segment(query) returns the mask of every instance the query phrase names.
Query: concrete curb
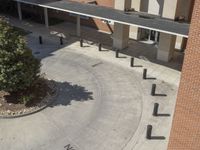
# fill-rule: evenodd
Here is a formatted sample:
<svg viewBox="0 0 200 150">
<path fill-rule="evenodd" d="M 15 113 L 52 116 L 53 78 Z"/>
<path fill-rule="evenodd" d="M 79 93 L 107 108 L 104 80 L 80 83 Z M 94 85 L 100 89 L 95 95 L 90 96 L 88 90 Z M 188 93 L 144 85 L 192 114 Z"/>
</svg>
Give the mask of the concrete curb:
<svg viewBox="0 0 200 150">
<path fill-rule="evenodd" d="M 0 115 L 0 119 L 11 119 L 23 117 L 31 115 L 39 112 L 43 110 L 48 107 L 56 101 L 56 98 L 58 95 L 59 88 L 57 87 L 53 88 L 55 89 L 55 94 L 54 92 L 53 96 L 51 96 L 47 103 L 41 107 L 39 107 L 39 108 L 29 112 L 21 114 L 13 115 Z M 54 86 L 56 86 L 55 84 Z"/>
</svg>

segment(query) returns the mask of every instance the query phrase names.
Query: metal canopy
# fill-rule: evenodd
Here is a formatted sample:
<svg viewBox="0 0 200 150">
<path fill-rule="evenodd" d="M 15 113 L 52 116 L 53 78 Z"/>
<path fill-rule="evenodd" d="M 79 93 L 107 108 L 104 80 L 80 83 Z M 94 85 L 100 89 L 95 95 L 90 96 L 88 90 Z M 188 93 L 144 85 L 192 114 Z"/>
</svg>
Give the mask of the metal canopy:
<svg viewBox="0 0 200 150">
<path fill-rule="evenodd" d="M 91 17 L 105 20 L 112 21 L 123 24 L 135 26 L 146 29 L 148 29 L 165 33 L 182 36 L 187 38 L 188 37 L 189 29 L 189 24 L 187 23 L 180 23 L 170 19 L 162 18 L 158 16 L 145 14 L 140 12 L 125 13 L 124 11 L 118 10 L 115 9 L 102 6 L 95 5 L 76 2 L 65 0 L 13 0 L 23 3 L 40 6 L 40 7 L 44 7 L 62 11 L 73 13 L 79 15 L 81 15 Z"/>
</svg>

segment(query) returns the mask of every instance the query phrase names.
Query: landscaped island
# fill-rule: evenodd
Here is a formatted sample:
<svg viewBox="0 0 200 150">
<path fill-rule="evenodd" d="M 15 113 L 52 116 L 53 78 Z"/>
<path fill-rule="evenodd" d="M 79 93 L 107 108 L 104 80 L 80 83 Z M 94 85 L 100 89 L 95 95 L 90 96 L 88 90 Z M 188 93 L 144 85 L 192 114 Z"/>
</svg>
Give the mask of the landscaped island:
<svg viewBox="0 0 200 150">
<path fill-rule="evenodd" d="M 41 65 L 40 60 L 36 59 L 32 54 L 31 50 L 26 47 L 26 43 L 24 38 L 20 34 L 20 32 L 11 26 L 2 18 L 0 18 L 0 116 L 7 116 L 11 115 L 12 116 L 25 114 L 33 111 L 43 106 L 44 102 L 43 101 L 47 101 L 47 97 L 51 96 L 55 92 L 49 84 L 48 80 L 41 76 L 40 71 L 40 67 Z"/>
</svg>

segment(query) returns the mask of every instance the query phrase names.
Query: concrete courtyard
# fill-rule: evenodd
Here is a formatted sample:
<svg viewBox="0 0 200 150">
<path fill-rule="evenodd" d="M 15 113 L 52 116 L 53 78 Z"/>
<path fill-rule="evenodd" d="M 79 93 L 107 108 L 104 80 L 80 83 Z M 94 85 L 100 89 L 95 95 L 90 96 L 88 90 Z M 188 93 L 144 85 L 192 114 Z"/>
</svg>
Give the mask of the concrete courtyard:
<svg viewBox="0 0 200 150">
<path fill-rule="evenodd" d="M 69 35 L 69 31 L 65 30 L 63 25 L 54 26 L 48 29 L 41 25 L 24 21 L 20 22 L 12 17 L 9 21 L 14 25 L 32 32 L 32 33 L 26 36 L 28 45 L 32 50 L 34 55 L 42 60 L 42 72 L 56 83 L 59 88 L 59 92 L 53 104 L 42 111 L 32 115 L 20 118 L 12 119 L 0 119 L 0 149 L 3 150 L 96 150 L 166 150 L 174 111 L 176 96 L 180 78 L 180 72 L 176 70 L 145 59 L 135 58 L 136 65 L 142 65 L 143 67 L 130 68 L 130 55 L 120 54 L 120 58 L 115 58 L 115 53 L 110 49 L 109 44 L 103 47 L 103 51 L 99 52 L 96 44 L 91 41 L 84 43 L 84 47 L 80 48 L 78 38 Z M 165 136 L 166 140 L 146 140 L 146 129 L 148 124 L 153 125 L 153 135 L 158 136 Z M 167 94 L 166 98 L 158 96 L 154 97 L 150 95 L 152 83 L 157 83 L 158 88 L 157 92 Z M 167 117 L 152 117 L 154 103 L 160 103 L 159 112 L 163 114 L 171 114 Z M 148 76 L 157 78 L 155 80 L 142 80 L 142 74 L 143 68 L 148 68 Z M 67 36 L 64 41 L 64 45 L 59 45 L 58 33 Z M 39 46 L 38 41 L 38 35 L 43 35 L 44 44 Z M 84 27 L 82 32 L 86 31 L 93 33 Z"/>
</svg>

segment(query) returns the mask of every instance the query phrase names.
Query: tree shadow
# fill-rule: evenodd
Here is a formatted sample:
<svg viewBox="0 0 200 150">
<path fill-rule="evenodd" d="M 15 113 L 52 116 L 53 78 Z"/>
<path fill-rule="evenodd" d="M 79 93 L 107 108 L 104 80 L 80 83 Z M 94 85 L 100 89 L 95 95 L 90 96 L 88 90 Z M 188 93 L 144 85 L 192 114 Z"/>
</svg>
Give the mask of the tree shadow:
<svg viewBox="0 0 200 150">
<path fill-rule="evenodd" d="M 52 80 L 51 82 L 55 82 L 54 83 L 57 88 L 57 94 L 58 94 L 55 101 L 49 106 L 52 107 L 59 106 L 61 105 L 66 106 L 71 104 L 71 101 L 78 101 L 82 102 L 86 101 L 93 100 L 93 92 L 88 91 L 85 87 L 75 84 L 74 84 L 67 82 L 57 82 Z"/>
<path fill-rule="evenodd" d="M 48 83 L 49 84 L 46 84 L 50 90 L 47 89 L 47 91 L 43 90 L 39 87 L 33 91 L 37 92 L 34 94 L 34 98 L 26 103 L 20 103 L 19 98 L 19 94 L 12 93 L 12 94 L 3 96 L 5 97 L 5 102 L 0 101 L 3 105 L 2 110 L 19 111 L 28 110 L 32 111 L 30 110 L 34 107 L 37 107 L 36 111 L 32 112 L 35 113 L 41 111 L 46 108 L 48 107 L 52 108 L 58 106 L 66 106 L 71 105 L 72 100 L 73 101 L 86 102 L 84 101 L 94 100 L 93 96 L 93 92 L 88 91 L 84 86 L 79 86 L 81 85 L 74 84 L 67 82 L 59 82 L 57 81 L 44 79 L 44 81 Z M 40 93 L 42 92 L 44 94 L 40 98 L 41 94 L 37 95 L 36 93 Z"/>
</svg>

